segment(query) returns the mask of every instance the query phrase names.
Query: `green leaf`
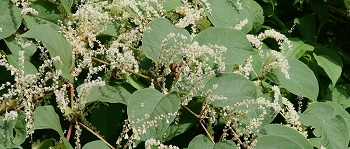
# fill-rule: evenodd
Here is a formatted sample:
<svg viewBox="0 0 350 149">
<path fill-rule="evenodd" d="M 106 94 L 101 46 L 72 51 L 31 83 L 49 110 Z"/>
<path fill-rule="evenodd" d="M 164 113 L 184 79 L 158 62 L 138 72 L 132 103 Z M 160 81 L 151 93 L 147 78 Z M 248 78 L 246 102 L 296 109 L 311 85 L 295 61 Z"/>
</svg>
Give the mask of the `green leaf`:
<svg viewBox="0 0 350 149">
<path fill-rule="evenodd" d="M 300 61 L 295 59 L 288 59 L 288 61 L 290 68 L 288 71 L 289 73 L 290 79 L 287 79 L 285 76 L 279 69 L 274 71 L 268 75 L 268 78 L 282 87 L 286 89 L 292 93 L 301 96 L 306 97 L 314 101 L 316 101 L 319 91 L 318 82 L 314 74 L 310 68 L 306 65 Z"/>
<path fill-rule="evenodd" d="M 123 128 L 123 123 L 126 116 L 124 116 L 125 114 L 125 109 L 123 105 L 121 104 L 109 104 L 108 106 L 104 105 L 100 105 L 98 108 L 94 109 L 91 115 L 91 121 L 92 126 L 94 126 L 99 133 L 104 136 L 104 138 L 108 140 L 113 139 L 119 135 Z"/>
<path fill-rule="evenodd" d="M 88 105 L 94 102 L 99 102 L 116 103 L 120 103 L 125 104 L 129 101 L 127 101 L 131 95 L 131 93 L 125 89 L 122 85 L 116 86 L 111 86 L 105 85 L 107 86 L 102 86 L 96 87 L 98 86 L 93 86 L 88 95 L 86 98 L 86 105 Z M 80 90 L 80 86 L 78 86 L 77 89 L 78 92 Z"/>
<path fill-rule="evenodd" d="M 27 135 L 25 119 L 25 113 L 22 111 L 17 111 L 18 115 L 16 119 L 14 120 L 6 121 L 8 122 L 3 121 L 4 117 L 2 116 L 0 116 L 0 131 L 2 135 L 0 137 L 0 146 L 1 144 L 5 146 L 7 147 L 5 148 L 22 148 L 21 145 L 25 140 Z"/>
<path fill-rule="evenodd" d="M 256 33 L 257 32 L 261 29 L 263 22 L 264 24 L 264 19 L 263 10 L 262 8 L 256 1 L 252 0 L 245 0 L 247 1 L 243 1 L 243 6 L 247 9 L 249 13 L 252 18 L 252 22 L 253 26 L 252 28 L 252 32 Z"/>
<path fill-rule="evenodd" d="M 120 24 L 116 22 L 113 22 L 108 25 L 107 26 L 107 27 L 100 35 L 110 36 L 117 37 L 119 32 L 119 30 L 121 26 Z"/>
<path fill-rule="evenodd" d="M 317 102 L 319 103 L 314 103 L 310 105 L 304 112 L 300 114 L 300 120 L 303 124 L 314 127 L 314 132 L 313 132 L 315 136 L 321 139 L 320 141 L 321 145 L 327 148 L 334 149 L 342 149 L 347 147 L 349 142 L 350 130 L 350 115 L 343 109 L 335 103 L 329 102 Z"/>
<path fill-rule="evenodd" d="M 84 145 L 82 149 L 98 149 L 96 148 L 101 149 L 110 149 L 109 146 L 104 143 L 104 142 L 100 140 L 95 140 L 97 141 L 92 141 Z"/>
<path fill-rule="evenodd" d="M 316 48 L 313 54 L 313 55 L 316 60 L 318 65 L 324 70 L 331 80 L 334 86 L 336 84 L 342 72 L 342 69 L 343 65 L 341 57 L 334 51 L 330 49 L 326 48 Z"/>
<path fill-rule="evenodd" d="M 128 83 L 134 87 L 135 88 L 139 90 L 142 89 L 146 88 L 145 87 L 143 84 L 138 81 L 137 80 L 136 78 L 128 75 L 125 75 L 125 77 Z"/>
<path fill-rule="evenodd" d="M 314 49 L 314 47 L 308 44 L 303 43 L 300 39 L 296 38 L 289 38 L 291 45 L 293 45 L 291 50 L 284 50 L 284 51 L 283 55 L 287 58 L 298 59 L 302 57 L 307 51 L 313 51 Z M 283 43 L 285 47 L 288 47 L 287 43 L 283 42 L 285 43 Z"/>
<path fill-rule="evenodd" d="M 319 19 L 323 25 L 324 24 L 327 23 L 329 20 L 328 10 L 327 5 L 325 1 L 313 0 L 311 0 L 309 1 L 311 5 L 315 10 L 317 14 Z"/>
<path fill-rule="evenodd" d="M 207 16 L 214 26 L 219 27 L 233 28 L 243 20 L 246 19 L 248 20 L 248 23 L 243 27 L 241 31 L 245 33 L 248 33 L 252 28 L 252 19 L 248 10 L 244 7 L 241 8 L 243 9 L 239 9 L 239 7 L 236 3 L 236 1 L 230 0 L 207 0 L 210 5 L 211 12 L 206 11 Z"/>
<path fill-rule="evenodd" d="M 73 0 L 58 0 L 61 2 L 61 6 L 62 5 L 65 12 L 68 16 L 72 16 L 71 10 L 70 9 L 73 3 Z"/>
<path fill-rule="evenodd" d="M 201 134 L 199 136 L 198 134 L 195 138 L 194 137 L 191 141 L 188 146 L 188 149 L 212 149 L 214 148 L 214 144 L 205 136 Z"/>
<path fill-rule="evenodd" d="M 223 107 L 233 105 L 238 102 L 240 102 L 247 99 L 255 99 L 257 96 L 257 88 L 255 84 L 244 77 L 240 75 L 231 73 L 224 73 L 219 76 L 214 76 L 209 80 L 205 86 L 204 90 L 206 91 L 212 89 L 213 85 L 217 84 L 218 88 L 212 91 L 213 92 L 209 95 L 215 95 L 227 97 L 227 100 L 221 100 L 213 101 L 213 105 L 217 107 Z"/>
<path fill-rule="evenodd" d="M 72 52 L 73 52 L 72 48 L 67 40 L 60 35 L 57 30 L 48 25 L 39 25 L 35 28 L 31 29 L 27 32 L 21 35 L 23 36 L 21 37 L 32 38 L 39 40 L 44 43 L 45 46 L 49 52 L 51 57 L 54 57 L 59 56 L 62 63 L 56 62 L 54 62 L 56 69 L 60 69 L 62 72 L 62 76 L 67 79 L 71 81 L 73 80 L 73 76 L 70 73 L 74 61 L 72 57 Z"/>
<path fill-rule="evenodd" d="M 24 19 L 24 23 L 28 29 L 35 29 L 38 25 L 47 24 L 54 28 L 56 30 L 60 30 L 60 26 L 53 22 L 51 22 L 47 20 L 37 17 L 33 16 L 24 16 L 23 19 Z"/>
<path fill-rule="evenodd" d="M 55 112 L 54 108 L 50 105 L 48 106 L 41 106 L 36 108 L 34 112 L 34 124 L 32 128 L 28 131 L 33 131 L 39 129 L 52 129 L 56 131 L 60 136 L 64 143 L 66 148 L 72 149 L 72 147 L 68 141 L 65 137 L 62 130 L 58 114 Z"/>
<path fill-rule="evenodd" d="M 163 0 L 163 6 L 164 10 L 169 11 L 176 8 L 177 7 L 181 6 L 182 5 L 182 1 L 180 0 Z"/>
<path fill-rule="evenodd" d="M 217 45 L 226 47 L 227 49 L 226 53 L 224 53 L 224 57 L 225 59 L 223 61 L 227 67 L 226 70 L 227 71 L 231 72 L 233 68 L 234 64 L 240 64 L 245 62 L 252 53 L 253 50 L 250 43 L 242 32 L 233 29 L 220 27 L 212 27 L 207 29 L 206 29 L 195 36 L 194 41 L 196 41 L 200 44 L 202 45 L 206 45 L 210 44 L 212 45 L 216 44 Z"/>
<path fill-rule="evenodd" d="M 282 148 L 301 149 L 312 149 L 312 147 L 308 140 L 300 133 L 294 129 L 283 125 L 275 124 L 271 124 L 263 127 L 263 128 L 258 135 L 257 142 L 256 146 L 253 148 L 260 149 L 277 149 Z"/>
<path fill-rule="evenodd" d="M 37 11 L 38 11 L 38 15 L 36 15 L 34 16 L 54 23 L 58 23 L 58 20 L 62 20 L 60 13 L 60 12 L 57 7 L 58 6 L 49 1 L 34 1 L 30 6 Z"/>
<path fill-rule="evenodd" d="M 307 14 L 300 18 L 295 18 L 294 20 L 298 29 L 300 33 L 304 39 L 312 44 L 316 44 L 317 42 L 317 30 L 315 19 L 314 17 L 308 14 Z"/>
<path fill-rule="evenodd" d="M 326 93 L 326 97 L 324 98 L 327 100 L 331 99 L 331 101 L 333 101 L 339 105 L 343 107 L 343 109 L 350 107 L 350 96 L 345 87 L 343 86 L 337 86 L 333 88 L 333 87 L 331 84 L 329 87 L 329 92 Z"/>
<path fill-rule="evenodd" d="M 190 39 L 190 34 L 184 29 L 180 29 L 176 27 L 168 20 L 164 18 L 157 18 L 149 23 L 149 24 L 146 26 L 151 28 L 151 31 L 147 32 L 144 33 L 142 39 L 142 49 L 141 49 L 145 54 L 146 57 L 152 60 L 157 63 L 159 60 L 160 54 L 161 56 L 162 49 L 161 44 L 162 46 L 162 41 L 171 33 L 179 33 L 187 37 L 187 39 Z M 170 47 L 173 44 L 177 44 L 175 43 L 167 43 L 171 45 L 166 45 Z"/>
<path fill-rule="evenodd" d="M 9 36 L 16 32 L 16 30 L 20 27 L 21 23 L 21 10 L 13 3 L 9 0 L 1 0 L 0 3 L 0 40 Z"/>
<path fill-rule="evenodd" d="M 237 149 L 237 147 L 235 143 L 233 141 L 229 140 L 223 140 L 225 141 L 218 142 L 215 144 L 213 149 Z"/>
<path fill-rule="evenodd" d="M 130 121 L 135 129 L 142 129 L 144 124 L 148 122 L 154 121 L 156 123 L 157 127 L 152 126 L 148 123 L 149 128 L 146 128 L 146 133 L 142 134 L 139 132 L 141 140 L 145 140 L 150 138 L 161 139 L 160 137 L 162 136 L 174 119 L 175 117 L 173 114 L 177 113 L 180 106 L 179 96 L 174 93 L 170 93 L 165 95 L 154 89 L 147 88 L 147 89 L 138 90 L 132 94 L 128 103 L 127 112 Z"/>
<path fill-rule="evenodd" d="M 180 114 L 178 122 L 171 124 L 168 128 L 163 137 L 164 139 L 163 141 L 165 142 L 170 140 L 176 136 L 177 136 L 184 133 L 191 128 L 194 124 L 198 122 L 198 118 L 197 118 L 185 108 L 181 108 L 183 109 L 180 109 L 181 116 Z M 202 106 L 202 102 L 201 102 L 198 100 L 192 100 L 188 103 L 187 107 L 196 113 L 200 113 Z"/>
<path fill-rule="evenodd" d="M 7 46 L 11 52 L 13 54 L 18 55 L 19 51 L 23 50 L 24 51 L 26 52 L 24 54 L 26 59 L 29 60 L 33 54 L 37 51 L 37 46 L 34 44 L 33 43 L 29 46 L 24 48 L 20 47 L 20 46 L 16 40 L 15 37 L 16 39 L 15 35 L 13 35 L 9 37 L 4 39 L 5 42 Z M 30 41 L 24 38 L 19 37 L 18 40 L 20 40 L 24 42 L 29 42 L 30 44 Z"/>
</svg>

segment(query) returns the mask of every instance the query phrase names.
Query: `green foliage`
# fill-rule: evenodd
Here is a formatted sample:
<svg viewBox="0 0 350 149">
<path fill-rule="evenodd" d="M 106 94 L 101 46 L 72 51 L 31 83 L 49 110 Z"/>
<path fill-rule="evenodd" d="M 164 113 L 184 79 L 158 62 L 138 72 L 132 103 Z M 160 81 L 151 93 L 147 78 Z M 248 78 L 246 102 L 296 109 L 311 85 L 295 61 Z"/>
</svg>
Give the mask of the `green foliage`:
<svg viewBox="0 0 350 149">
<path fill-rule="evenodd" d="M 30 0 L 26 1 L 0 0 L 0 148 L 53 148 L 58 149 L 83 148 L 143 148 L 234 149 L 238 148 L 271 149 L 289 148 L 294 149 L 340 149 L 349 148 L 350 134 L 350 73 L 348 69 L 350 64 L 349 39 L 350 27 L 349 2 L 340 0 L 335 1 L 299 0 L 286 1 L 280 0 L 142 0 L 101 0 L 97 1 L 79 0 Z"/>
</svg>

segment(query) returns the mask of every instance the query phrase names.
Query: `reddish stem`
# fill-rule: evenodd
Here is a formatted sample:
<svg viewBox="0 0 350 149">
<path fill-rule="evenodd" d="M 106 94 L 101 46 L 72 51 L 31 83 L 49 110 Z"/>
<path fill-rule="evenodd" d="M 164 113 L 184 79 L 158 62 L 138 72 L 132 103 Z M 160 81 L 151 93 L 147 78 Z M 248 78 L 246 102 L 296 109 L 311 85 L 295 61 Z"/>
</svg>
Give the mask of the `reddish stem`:
<svg viewBox="0 0 350 149">
<path fill-rule="evenodd" d="M 73 127 L 73 123 L 72 124 L 71 122 L 68 130 L 67 137 L 66 137 L 69 142 L 70 138 L 72 131 Z"/>
</svg>

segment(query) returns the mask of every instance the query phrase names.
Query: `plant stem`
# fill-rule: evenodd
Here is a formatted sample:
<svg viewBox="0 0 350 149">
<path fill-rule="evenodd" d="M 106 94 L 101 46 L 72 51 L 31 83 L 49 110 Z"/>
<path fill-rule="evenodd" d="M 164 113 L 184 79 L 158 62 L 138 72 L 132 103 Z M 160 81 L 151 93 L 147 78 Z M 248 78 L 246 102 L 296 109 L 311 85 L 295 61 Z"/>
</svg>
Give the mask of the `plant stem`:
<svg viewBox="0 0 350 149">
<path fill-rule="evenodd" d="M 231 139 L 237 138 L 239 144 L 242 145 L 243 145 L 243 143 L 235 132 L 232 128 L 233 127 L 229 127 L 229 128 L 234 135 L 235 136 Z"/>
<path fill-rule="evenodd" d="M 213 144 L 215 144 L 215 143 L 211 135 L 206 128 L 203 123 L 202 120 L 199 120 L 200 123 L 203 128 L 207 134 L 207 135 Z"/>
<path fill-rule="evenodd" d="M 111 148 L 114 149 L 116 149 L 111 145 L 101 136 L 97 133 L 95 132 L 91 129 L 83 124 L 79 122 L 77 122 L 78 124 L 84 128 L 89 131 L 97 137 Z"/>
<path fill-rule="evenodd" d="M 186 106 L 184 105 L 182 106 L 186 109 L 197 118 L 200 119 L 200 115 L 199 115 L 195 113 L 190 109 Z"/>
<path fill-rule="evenodd" d="M 69 142 L 70 138 L 72 131 L 73 127 L 73 123 L 70 123 L 70 124 L 66 138 Z"/>
<path fill-rule="evenodd" d="M 97 58 L 93 57 L 91 57 L 91 59 L 97 61 L 106 65 L 111 65 L 111 64 L 107 62 Z"/>
</svg>

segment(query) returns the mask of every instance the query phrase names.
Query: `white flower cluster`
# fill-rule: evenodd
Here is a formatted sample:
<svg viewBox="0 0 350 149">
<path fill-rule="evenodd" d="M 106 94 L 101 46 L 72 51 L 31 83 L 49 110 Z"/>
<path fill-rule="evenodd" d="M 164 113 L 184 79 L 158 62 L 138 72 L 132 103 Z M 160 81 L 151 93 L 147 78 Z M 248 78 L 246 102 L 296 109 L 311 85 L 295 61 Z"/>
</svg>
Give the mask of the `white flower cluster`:
<svg viewBox="0 0 350 149">
<path fill-rule="evenodd" d="M 14 84 L 7 82 L 0 86 L 0 89 L 7 89 L 7 93 L 0 95 L 0 102 L 7 102 L 7 98 L 16 102 L 17 102 L 17 106 L 11 108 L 17 108 L 20 106 L 24 107 L 25 114 L 26 128 L 29 130 L 33 125 L 33 118 L 34 110 L 36 106 L 34 102 L 37 98 L 43 97 L 45 93 L 52 91 L 58 90 L 58 79 L 61 74 L 62 73 L 58 70 L 51 69 L 53 66 L 52 62 L 56 59 L 54 57 L 53 60 L 48 59 L 43 61 L 43 64 L 39 68 L 37 73 L 33 74 L 26 74 L 24 69 L 24 65 L 25 61 L 24 51 L 19 51 L 19 57 L 18 62 L 19 60 L 18 68 L 16 68 L 7 61 L 4 55 L 0 54 L 0 66 L 4 66 L 7 70 L 11 71 L 11 74 L 14 78 Z M 52 80 L 52 84 L 47 83 L 48 80 Z M 28 131 L 28 134 L 33 133 Z"/>
<path fill-rule="evenodd" d="M 186 0 L 182 0 L 184 4 L 184 5 L 181 6 L 176 8 L 175 11 L 182 16 L 185 16 L 182 18 L 180 18 L 179 22 L 174 25 L 179 28 L 184 28 L 190 25 L 192 25 L 191 28 L 193 33 L 196 32 L 196 27 L 195 22 L 202 19 L 204 16 L 205 18 L 205 12 L 204 8 L 199 8 L 196 6 L 194 6 Z"/>
<path fill-rule="evenodd" d="M 194 95 L 200 95 L 202 90 L 204 86 L 204 79 L 206 76 L 215 75 L 216 71 L 220 71 L 225 69 L 225 65 L 223 61 L 223 55 L 226 51 L 226 47 L 215 45 L 201 45 L 197 42 L 189 43 L 186 42 L 186 37 L 180 34 L 171 33 L 163 40 L 161 52 L 159 60 L 156 64 L 154 75 L 158 76 L 157 81 L 160 82 L 166 82 L 164 77 L 172 73 L 176 77 L 172 84 L 171 91 L 180 92 L 184 92 L 186 95 L 182 99 L 181 105 L 186 105 L 191 100 Z M 163 87 L 165 88 L 165 83 L 163 83 Z M 173 43 L 169 45 L 169 43 Z M 175 68 L 171 68 L 175 66 Z"/>
<path fill-rule="evenodd" d="M 237 25 L 233 28 L 237 30 L 242 30 L 245 25 L 248 24 L 248 19 L 246 18 L 243 20 L 239 22 L 241 23 L 237 24 L 235 24 Z"/>
<path fill-rule="evenodd" d="M 39 12 L 32 8 L 30 6 L 32 2 L 37 1 L 35 0 L 11 0 L 16 6 L 21 8 L 22 9 L 21 12 L 22 15 L 27 15 L 25 14 L 31 13 L 33 15 L 38 15 L 39 13 Z"/>
<path fill-rule="evenodd" d="M 78 91 L 78 96 L 75 101 L 74 105 L 73 110 L 77 113 L 81 112 L 81 115 L 83 111 L 86 103 L 86 98 L 89 94 L 92 88 L 92 87 L 97 86 L 95 87 L 101 86 L 105 86 L 105 82 L 101 80 L 103 79 L 99 77 L 95 80 L 90 81 L 85 83 L 81 85 L 79 93 Z"/>
<path fill-rule="evenodd" d="M 273 29 L 270 30 L 265 30 L 265 32 L 259 34 L 257 38 L 261 41 L 267 38 L 273 38 L 277 41 L 280 46 L 279 49 L 282 51 L 280 52 L 284 52 L 284 47 L 283 42 L 285 42 L 288 46 L 288 48 L 290 51 L 293 45 L 291 44 L 289 39 L 284 35 L 278 32 Z"/>
<path fill-rule="evenodd" d="M 271 72 L 272 68 L 273 69 L 279 68 L 280 69 L 283 74 L 284 72 L 285 77 L 288 79 L 290 79 L 289 74 L 288 72 L 289 68 L 288 60 L 284 57 L 282 53 L 272 50 L 267 54 L 267 55 L 266 59 L 264 63 L 264 67 L 259 77 L 263 78 L 267 73 Z"/>
<path fill-rule="evenodd" d="M 165 145 L 160 142 L 161 141 L 151 138 L 145 141 L 145 148 L 148 149 L 153 149 L 151 148 L 155 146 L 159 149 L 180 149 L 176 146 L 170 145 Z"/>
<path fill-rule="evenodd" d="M 233 72 L 236 73 L 246 77 L 248 79 L 249 79 L 250 73 L 251 72 L 254 70 L 252 65 L 253 59 L 251 55 L 246 61 L 244 67 L 243 65 L 239 65 L 238 68 L 238 70 Z"/>
<path fill-rule="evenodd" d="M 13 120 L 15 120 L 18 116 L 18 115 L 17 111 L 9 111 L 11 112 L 7 112 L 4 114 L 4 118 L 3 121 L 8 121 L 6 122 Z"/>
</svg>

